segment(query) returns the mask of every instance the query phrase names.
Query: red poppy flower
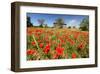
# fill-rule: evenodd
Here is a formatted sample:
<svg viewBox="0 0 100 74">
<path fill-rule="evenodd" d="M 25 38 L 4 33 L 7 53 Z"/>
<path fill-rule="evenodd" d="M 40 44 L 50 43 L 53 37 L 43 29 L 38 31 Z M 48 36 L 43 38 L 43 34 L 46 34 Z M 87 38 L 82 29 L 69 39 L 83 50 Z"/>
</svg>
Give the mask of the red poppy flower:
<svg viewBox="0 0 100 74">
<path fill-rule="evenodd" d="M 76 39 L 78 39 L 79 35 L 79 32 L 75 32 L 74 37 Z"/>
<path fill-rule="evenodd" d="M 35 44 L 35 42 L 30 43 L 34 46 Z"/>
<path fill-rule="evenodd" d="M 44 49 L 44 53 L 47 54 L 50 50 L 50 44 L 47 44 Z"/>
<path fill-rule="evenodd" d="M 56 54 L 54 54 L 53 57 L 53 59 L 57 59 L 59 56 Z"/>
<path fill-rule="evenodd" d="M 61 56 L 63 54 L 64 48 L 62 48 L 58 46 L 56 49 L 56 51 L 57 55 Z"/>
<path fill-rule="evenodd" d="M 72 39 L 68 39 L 68 40 L 72 46 L 73 45 L 76 43 L 72 40 Z"/>
<path fill-rule="evenodd" d="M 72 53 L 72 58 L 76 58 L 77 57 L 75 53 Z"/>
<path fill-rule="evenodd" d="M 40 45 L 40 48 L 43 48 L 43 43 L 40 43 L 39 47 Z"/>
<path fill-rule="evenodd" d="M 34 34 L 33 33 L 33 31 L 27 30 L 27 34 L 30 35 Z"/>
<path fill-rule="evenodd" d="M 71 43 L 69 44 L 74 45 L 76 43 L 74 41 L 67 36 L 66 35 L 66 39 Z"/>
<path fill-rule="evenodd" d="M 59 42 L 58 47 L 61 47 L 63 45 L 60 43 Z"/>
<path fill-rule="evenodd" d="M 45 38 L 46 43 L 47 42 L 49 41 L 49 37 L 47 35 Z"/>
<path fill-rule="evenodd" d="M 84 44 L 82 43 L 81 42 L 78 46 L 79 50 L 80 49 L 84 48 Z"/>
<path fill-rule="evenodd" d="M 43 41 L 39 40 L 38 39 L 38 43 L 41 43 Z"/>
<path fill-rule="evenodd" d="M 32 55 L 37 51 L 30 49 L 28 50 L 27 51 L 27 55 Z"/>
</svg>

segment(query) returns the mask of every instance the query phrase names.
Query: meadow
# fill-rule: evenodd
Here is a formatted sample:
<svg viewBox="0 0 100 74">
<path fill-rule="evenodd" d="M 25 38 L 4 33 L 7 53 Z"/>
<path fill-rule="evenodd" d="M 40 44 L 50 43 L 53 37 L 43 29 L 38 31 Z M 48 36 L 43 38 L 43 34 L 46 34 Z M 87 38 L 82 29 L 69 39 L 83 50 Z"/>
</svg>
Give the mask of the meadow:
<svg viewBox="0 0 100 74">
<path fill-rule="evenodd" d="M 40 28 L 28 27 L 27 30 L 27 53 L 26 51 L 27 55 L 27 60 L 43 60 L 58 59 L 68 59 L 83 58 L 89 58 L 89 32 L 87 31 L 82 31 L 75 29 L 69 29 L 65 28 L 61 29 L 51 28 Z"/>
</svg>

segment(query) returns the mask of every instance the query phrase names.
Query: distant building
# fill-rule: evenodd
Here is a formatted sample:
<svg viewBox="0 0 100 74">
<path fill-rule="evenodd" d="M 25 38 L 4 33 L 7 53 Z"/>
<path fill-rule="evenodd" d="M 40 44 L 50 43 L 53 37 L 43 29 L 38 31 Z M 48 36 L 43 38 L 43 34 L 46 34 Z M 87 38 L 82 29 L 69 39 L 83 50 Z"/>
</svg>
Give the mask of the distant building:
<svg viewBox="0 0 100 74">
<path fill-rule="evenodd" d="M 43 26 L 42 24 L 43 28 L 47 28 L 48 27 L 47 24 L 43 24 Z"/>
<path fill-rule="evenodd" d="M 59 23 L 61 24 L 57 23 L 54 23 L 54 28 L 66 28 L 66 25 L 68 24 L 63 24 Z"/>
<path fill-rule="evenodd" d="M 63 24 L 63 28 L 67 28 L 67 25 L 66 27 L 67 24 Z"/>
</svg>

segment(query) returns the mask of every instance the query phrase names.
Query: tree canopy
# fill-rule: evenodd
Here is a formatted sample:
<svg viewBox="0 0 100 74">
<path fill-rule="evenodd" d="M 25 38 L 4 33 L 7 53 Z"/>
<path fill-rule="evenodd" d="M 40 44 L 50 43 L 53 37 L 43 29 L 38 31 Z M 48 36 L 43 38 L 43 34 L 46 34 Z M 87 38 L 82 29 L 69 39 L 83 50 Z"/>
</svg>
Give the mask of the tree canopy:
<svg viewBox="0 0 100 74">
<path fill-rule="evenodd" d="M 33 24 L 31 22 L 31 18 L 29 17 L 27 17 L 27 27 L 33 27 Z"/>
<path fill-rule="evenodd" d="M 60 28 L 62 28 L 64 24 L 65 24 L 63 19 L 61 18 L 57 18 L 59 19 L 56 19 L 54 24 L 56 24 L 53 26 Z"/>
<path fill-rule="evenodd" d="M 80 29 L 84 31 L 88 31 L 89 29 L 89 18 L 84 18 L 80 24 Z"/>
</svg>

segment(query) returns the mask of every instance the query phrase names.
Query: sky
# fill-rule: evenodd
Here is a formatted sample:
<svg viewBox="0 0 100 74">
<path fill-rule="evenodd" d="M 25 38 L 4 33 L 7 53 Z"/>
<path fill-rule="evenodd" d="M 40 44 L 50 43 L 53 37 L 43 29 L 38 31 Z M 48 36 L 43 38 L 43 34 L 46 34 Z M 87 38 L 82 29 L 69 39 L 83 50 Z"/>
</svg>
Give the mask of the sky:
<svg viewBox="0 0 100 74">
<path fill-rule="evenodd" d="M 69 27 L 67 26 L 72 26 L 79 27 L 81 22 L 84 18 L 89 18 L 89 16 L 85 15 L 75 15 L 61 14 L 51 14 L 37 13 L 27 13 L 27 17 L 30 17 L 31 19 L 31 23 L 35 26 L 39 26 L 40 25 L 38 21 L 38 19 L 43 19 L 46 21 L 44 23 L 48 25 L 49 27 L 53 27 L 54 26 L 53 22 L 54 23 L 56 19 L 61 18 L 64 20 L 65 24 L 68 24 L 65 26 Z"/>
</svg>

